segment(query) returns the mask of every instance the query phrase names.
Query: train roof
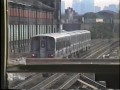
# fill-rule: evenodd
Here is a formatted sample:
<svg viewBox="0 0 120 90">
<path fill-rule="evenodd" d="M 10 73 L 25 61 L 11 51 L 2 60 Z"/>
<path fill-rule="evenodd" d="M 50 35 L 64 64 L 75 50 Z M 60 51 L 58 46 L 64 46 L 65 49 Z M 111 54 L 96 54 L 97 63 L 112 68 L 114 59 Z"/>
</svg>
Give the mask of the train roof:
<svg viewBox="0 0 120 90">
<path fill-rule="evenodd" d="M 52 37 L 56 39 L 57 38 L 66 37 L 72 35 L 81 34 L 86 33 L 90 33 L 90 31 L 86 30 L 77 30 L 73 31 L 70 31 L 57 33 L 53 33 L 43 34 L 39 34 L 32 37 L 41 36 L 45 36 Z"/>
<path fill-rule="evenodd" d="M 57 38 L 68 36 L 71 36 L 69 34 L 62 32 L 60 33 L 52 33 L 44 34 L 34 35 L 37 36 L 46 36 L 50 37 Z"/>
<path fill-rule="evenodd" d="M 86 30 L 74 30 L 76 31 L 67 32 L 65 33 L 69 33 L 71 35 L 81 34 L 86 33 L 90 33 L 90 31 Z"/>
</svg>

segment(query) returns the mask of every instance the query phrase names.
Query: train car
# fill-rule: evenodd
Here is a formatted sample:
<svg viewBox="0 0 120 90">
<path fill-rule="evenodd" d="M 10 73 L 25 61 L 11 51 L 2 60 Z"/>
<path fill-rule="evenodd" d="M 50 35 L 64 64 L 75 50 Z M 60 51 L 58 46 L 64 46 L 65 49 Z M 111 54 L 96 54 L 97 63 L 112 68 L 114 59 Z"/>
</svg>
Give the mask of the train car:
<svg viewBox="0 0 120 90">
<path fill-rule="evenodd" d="M 35 58 L 62 58 L 66 57 L 65 58 L 74 53 L 81 50 L 81 49 L 86 50 L 90 47 L 91 36 L 90 35 L 90 31 L 86 30 L 75 30 L 77 31 L 64 32 L 58 33 L 42 34 L 36 35 L 31 38 L 31 56 Z"/>
</svg>

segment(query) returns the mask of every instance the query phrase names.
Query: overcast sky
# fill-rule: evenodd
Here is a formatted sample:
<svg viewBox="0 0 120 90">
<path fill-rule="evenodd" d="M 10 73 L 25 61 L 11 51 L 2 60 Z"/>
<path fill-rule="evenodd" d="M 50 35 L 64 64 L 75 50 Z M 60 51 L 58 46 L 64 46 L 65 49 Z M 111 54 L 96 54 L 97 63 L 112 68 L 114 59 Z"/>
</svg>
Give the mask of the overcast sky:
<svg viewBox="0 0 120 90">
<path fill-rule="evenodd" d="M 118 5 L 119 4 L 119 0 L 95 0 L 95 6 L 100 6 L 102 9 L 104 6 L 108 6 L 110 4 L 117 4 Z M 74 0 L 63 0 L 61 1 L 65 1 L 65 8 L 73 6 L 72 5 L 72 1 Z"/>
</svg>

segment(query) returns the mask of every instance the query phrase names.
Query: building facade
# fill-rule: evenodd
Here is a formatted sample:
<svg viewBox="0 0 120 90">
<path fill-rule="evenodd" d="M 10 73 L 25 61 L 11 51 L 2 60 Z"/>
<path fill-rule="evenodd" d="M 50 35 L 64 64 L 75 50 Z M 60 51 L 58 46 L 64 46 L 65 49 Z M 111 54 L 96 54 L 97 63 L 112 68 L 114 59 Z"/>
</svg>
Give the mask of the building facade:
<svg viewBox="0 0 120 90">
<path fill-rule="evenodd" d="M 8 13 L 9 23 L 8 27 L 9 39 L 9 49 L 12 55 L 13 54 L 20 53 L 29 52 L 30 46 L 29 48 L 30 42 L 30 38 L 35 35 L 37 34 L 52 33 L 59 32 L 60 24 L 61 13 L 60 6 L 61 8 L 60 2 L 61 4 L 60 0 L 26 0 L 10 0 L 8 3 Z"/>
<path fill-rule="evenodd" d="M 64 15 L 60 15 L 62 16 L 61 19 L 61 28 L 64 30 L 69 31 L 80 30 L 80 26 L 81 22 L 80 21 L 80 17 L 78 13 L 72 8 L 68 7 L 69 8 L 65 9 L 65 14 Z"/>
</svg>

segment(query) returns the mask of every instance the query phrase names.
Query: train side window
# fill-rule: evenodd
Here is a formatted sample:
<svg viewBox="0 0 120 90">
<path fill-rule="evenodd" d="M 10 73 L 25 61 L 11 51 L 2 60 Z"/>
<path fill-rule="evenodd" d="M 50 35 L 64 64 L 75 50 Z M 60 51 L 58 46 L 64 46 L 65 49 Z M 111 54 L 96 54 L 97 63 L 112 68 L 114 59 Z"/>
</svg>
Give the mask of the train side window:
<svg viewBox="0 0 120 90">
<path fill-rule="evenodd" d="M 61 49 L 61 45 L 59 40 L 58 43 L 58 49 Z"/>
<path fill-rule="evenodd" d="M 58 50 L 58 42 L 56 40 L 56 50 Z"/>
<path fill-rule="evenodd" d="M 63 47 L 63 41 L 61 39 L 60 44 L 60 49 L 64 48 Z"/>
<path fill-rule="evenodd" d="M 59 41 L 57 39 L 57 42 L 56 47 L 58 51 L 59 49 Z"/>
</svg>

